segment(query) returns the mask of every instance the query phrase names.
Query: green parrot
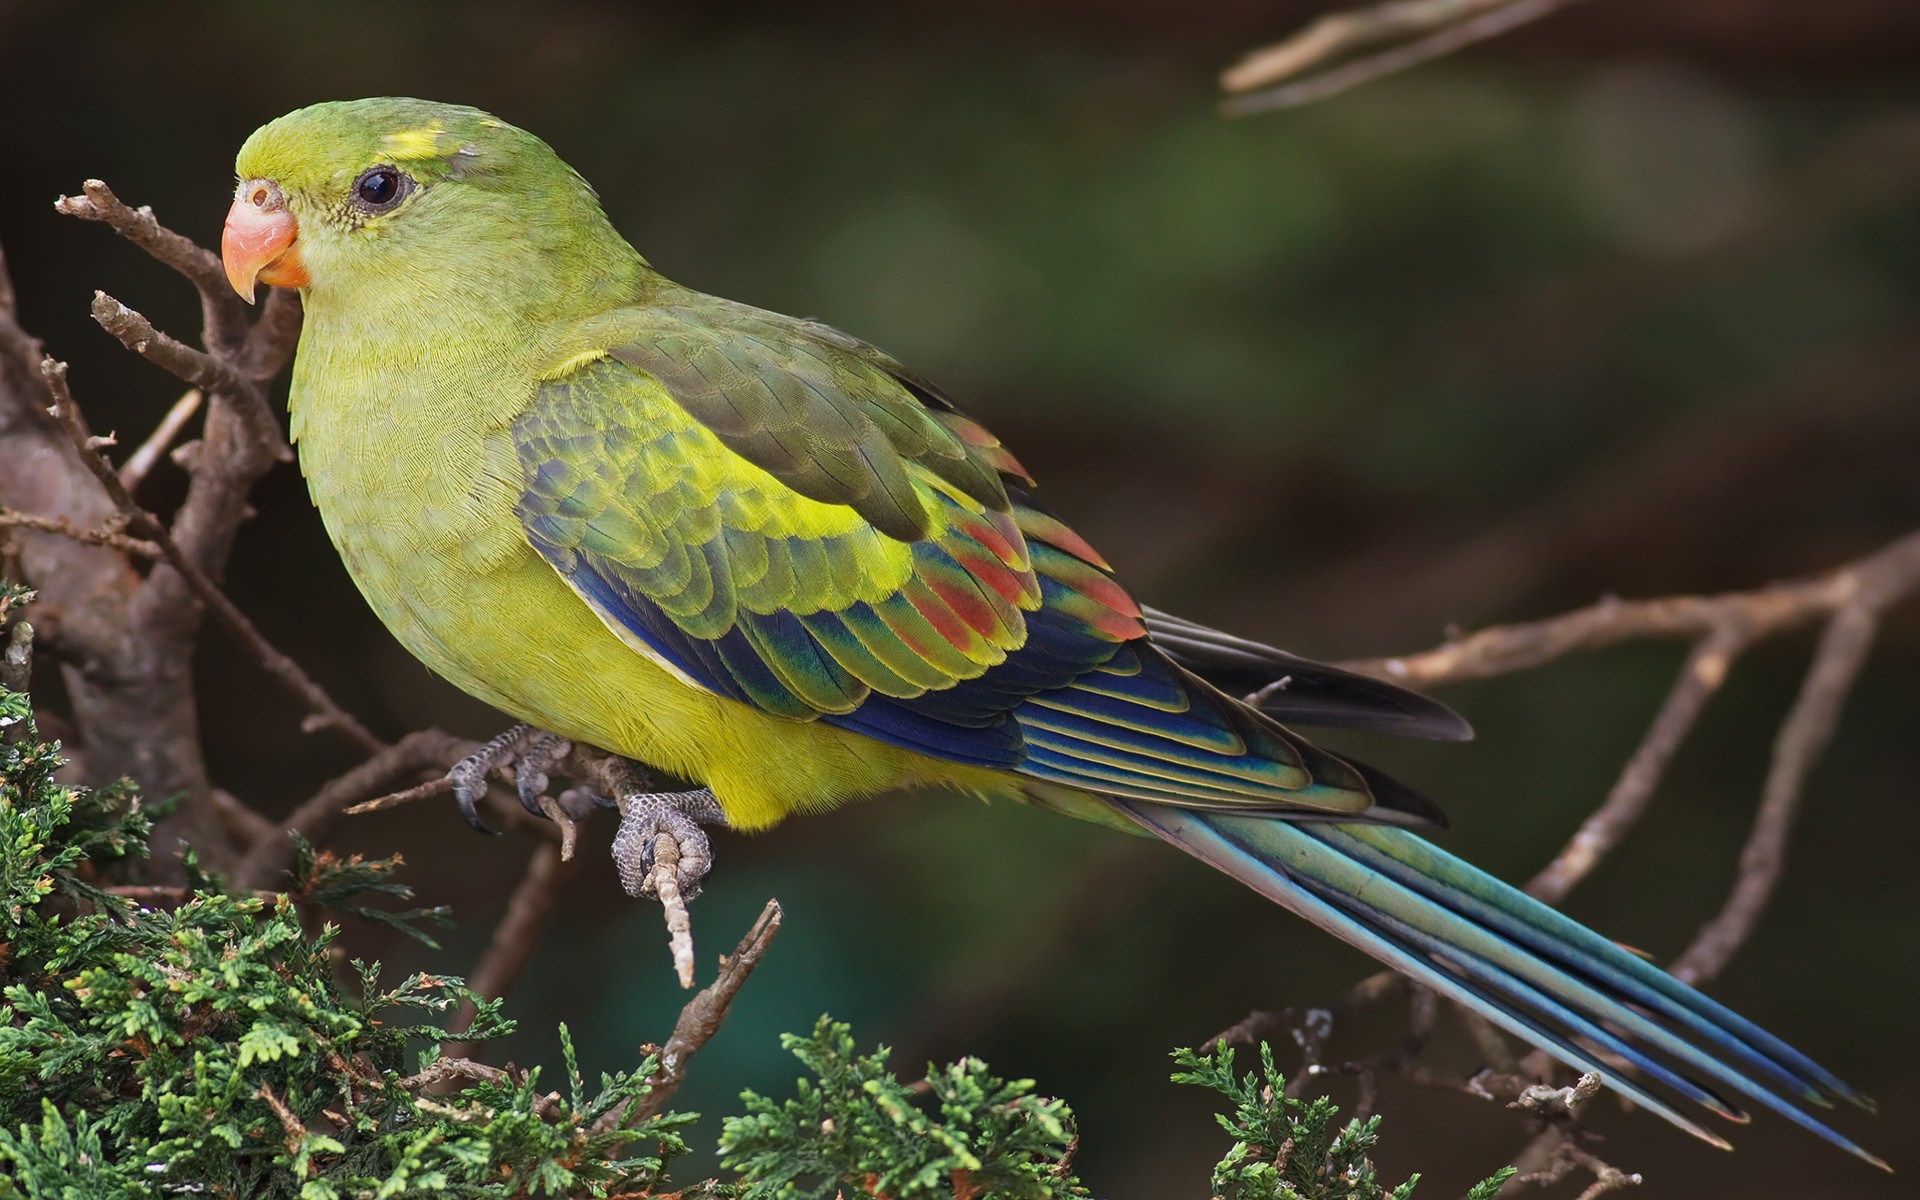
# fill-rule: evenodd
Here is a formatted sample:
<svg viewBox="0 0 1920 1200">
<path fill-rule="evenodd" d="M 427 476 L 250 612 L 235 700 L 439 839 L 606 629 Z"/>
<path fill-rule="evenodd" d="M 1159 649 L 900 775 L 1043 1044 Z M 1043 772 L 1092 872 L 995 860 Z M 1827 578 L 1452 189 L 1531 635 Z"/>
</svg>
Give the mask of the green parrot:
<svg viewBox="0 0 1920 1200">
<path fill-rule="evenodd" d="M 825 325 L 714 298 L 665 279 L 611 227 L 592 188 L 536 137 L 473 108 L 388 97 L 310 106 L 261 127 L 242 147 L 222 251 L 232 285 L 250 300 L 258 282 L 301 289 L 306 314 L 290 391 L 291 429 L 315 504 L 354 581 L 393 634 L 432 670 L 523 723 L 455 770 L 468 816 L 488 769 L 518 756 L 522 802 L 539 797 L 541 755 L 566 738 L 701 785 L 684 793 L 646 793 L 638 770 L 614 799 L 623 813 L 615 854 L 633 891 L 657 833 L 674 837 L 689 894 L 711 863 L 703 823 L 748 830 L 896 789 L 936 786 L 1026 802 L 1164 839 L 1713 1144 L 1728 1144 L 1673 1106 L 1677 1098 L 1738 1121 L 1743 1096 L 1884 1167 L 1805 1108 L 1865 1099 L 1798 1051 L 1638 957 L 1429 843 L 1414 830 L 1445 825 L 1434 805 L 1378 771 L 1313 747 L 1288 722 L 1462 739 L 1467 725 L 1434 701 L 1138 606 L 1093 548 L 1044 508 L 1022 464 L 934 385 L 883 351 Z"/>
</svg>

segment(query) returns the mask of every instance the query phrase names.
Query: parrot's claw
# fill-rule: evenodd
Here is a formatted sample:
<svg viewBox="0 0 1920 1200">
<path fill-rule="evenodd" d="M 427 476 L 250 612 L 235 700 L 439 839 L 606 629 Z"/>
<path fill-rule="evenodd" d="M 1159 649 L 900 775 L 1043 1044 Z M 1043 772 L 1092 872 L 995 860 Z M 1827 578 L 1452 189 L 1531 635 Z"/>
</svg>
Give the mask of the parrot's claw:
<svg viewBox="0 0 1920 1200">
<path fill-rule="evenodd" d="M 532 729 L 530 738 L 518 753 L 513 766 L 517 794 L 523 808 L 535 816 L 547 816 L 538 801 L 547 793 L 550 783 L 548 769 L 556 762 L 567 757 L 572 752 L 572 743 L 559 735 Z M 576 820 L 584 817 L 592 804 L 582 806 L 582 811 L 574 812 L 568 801 L 574 794 L 571 789 L 557 798 L 563 811 Z"/>
<path fill-rule="evenodd" d="M 541 802 L 550 787 L 549 769 L 572 753 L 573 745 L 568 739 L 522 722 L 490 740 L 455 765 L 448 773 L 459 808 L 469 825 L 484 833 L 497 833 L 479 817 L 478 806 L 485 795 L 491 774 L 511 768 L 518 798 L 527 812 L 547 819 L 554 816 Z M 576 788 L 565 791 L 556 798 L 559 812 L 574 820 L 581 820 L 596 806 L 611 806 L 611 802 L 589 789 Z"/>
<path fill-rule="evenodd" d="M 524 744 L 536 736 L 549 737 L 528 724 L 520 723 L 485 743 L 454 766 L 448 773 L 459 808 L 467 823 L 478 831 L 489 834 L 498 833 L 480 818 L 477 807 L 487 791 L 489 775 L 513 760 Z"/>
<path fill-rule="evenodd" d="M 611 849 L 625 890 L 634 897 L 657 895 L 651 878 L 655 863 L 654 842 L 661 833 L 670 837 L 679 851 L 675 879 L 684 900 L 696 897 L 712 864 L 711 843 L 701 824 L 726 824 L 724 813 L 710 789 L 703 789 L 674 793 L 625 793 L 617 799 L 623 816 Z"/>
</svg>

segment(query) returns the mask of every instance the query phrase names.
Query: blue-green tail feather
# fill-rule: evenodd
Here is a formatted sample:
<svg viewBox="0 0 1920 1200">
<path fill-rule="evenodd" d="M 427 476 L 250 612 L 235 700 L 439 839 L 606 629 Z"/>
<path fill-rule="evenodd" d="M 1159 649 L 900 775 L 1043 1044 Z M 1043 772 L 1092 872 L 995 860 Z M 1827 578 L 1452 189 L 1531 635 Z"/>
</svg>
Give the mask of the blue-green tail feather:
<svg viewBox="0 0 1920 1200">
<path fill-rule="evenodd" d="M 1780 1113 L 1846 1151 L 1885 1169 L 1886 1164 L 1805 1111 L 1801 1104 L 1827 1105 L 1833 1097 L 1864 1105 L 1866 1101 L 1829 1072 L 1735 1013 L 1558 912 L 1400 828 L 1330 822 L 1296 823 L 1265 815 L 1176 808 L 1110 798 L 1109 803 L 1131 820 L 1350 943 L 1578 1069 L 1601 1074 L 1611 1086 L 1680 1127 L 1718 1146 L 1727 1144 L 1648 1090 L 1655 1083 L 1732 1120 L 1746 1119 L 1730 1097 L 1740 1095 Z M 1638 1077 L 1622 1077 L 1622 1062 Z"/>
</svg>

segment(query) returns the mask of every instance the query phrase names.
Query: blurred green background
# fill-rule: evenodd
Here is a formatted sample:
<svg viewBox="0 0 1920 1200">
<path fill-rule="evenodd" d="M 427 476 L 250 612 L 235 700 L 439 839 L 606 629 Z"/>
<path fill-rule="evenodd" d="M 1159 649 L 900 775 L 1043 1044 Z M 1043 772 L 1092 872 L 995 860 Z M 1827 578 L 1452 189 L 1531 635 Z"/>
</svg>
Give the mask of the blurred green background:
<svg viewBox="0 0 1920 1200">
<path fill-rule="evenodd" d="M 1147 601 L 1321 658 L 1417 650 L 1457 627 L 1556 613 L 1598 597 L 1741 588 L 1838 564 L 1920 524 L 1920 13 L 1899 4 L 1627 0 L 1581 6 L 1502 43 L 1297 111 L 1232 121 L 1216 115 L 1213 71 L 1323 6 L 1226 0 L 934 4 L 0 3 L 0 229 L 28 325 L 65 359 L 96 427 L 144 434 L 178 387 L 111 343 L 85 316 L 98 287 L 186 334 L 197 310 L 185 287 L 102 230 L 55 217 L 50 201 L 94 175 L 204 243 L 217 239 L 239 141 L 269 117 L 315 100 L 396 92 L 478 104 L 541 134 L 598 186 L 615 221 L 666 274 L 726 296 L 824 319 L 886 346 L 933 377 L 1015 448 L 1051 498 Z M 1330 1001 L 1370 968 L 1361 957 L 1169 851 L 1035 813 L 916 795 L 718 841 L 719 866 L 694 913 L 703 959 L 729 947 L 769 894 L 786 904 L 788 925 L 681 1097 L 709 1114 L 731 1109 L 741 1087 L 785 1093 L 796 1071 L 774 1040 L 826 1010 L 899 1047 L 903 1067 L 972 1052 L 1073 1102 L 1083 1123 L 1082 1173 L 1103 1197 L 1200 1197 L 1224 1142 L 1197 1096 L 1166 1083 L 1167 1054 L 1259 1009 Z M 1842 1127 L 1913 1175 L 1920 1120 L 1920 902 L 1915 689 L 1920 617 L 1911 604 L 1890 625 L 1812 786 L 1786 878 L 1759 932 L 1712 990 L 1881 1100 L 1879 1120 L 1842 1114 Z M 1682 648 L 1642 645 L 1445 693 L 1480 729 L 1470 746 L 1364 746 L 1450 809 L 1449 847 L 1511 878 L 1532 873 L 1604 794 L 1670 682 Z M 1571 899 L 1572 912 L 1620 939 L 1670 957 L 1721 903 L 1809 637 L 1743 659 L 1634 838 Z M 387 638 L 349 585 L 290 467 L 267 480 L 230 572 L 233 594 L 269 634 L 385 736 L 430 724 L 485 737 L 501 720 L 432 678 Z M 523 1031 L 493 1055 L 555 1063 L 554 1020 L 569 1022 L 589 1070 L 626 1064 L 678 1011 L 656 909 L 626 901 L 594 845 L 513 996 Z M 1722 1156 L 1608 1100 L 1594 1108 L 1607 1159 L 1649 1177 L 1643 1196 L 1897 1196 L 1906 1191 L 1773 1118 L 1734 1134 L 1740 1152 Z M 335 844 L 408 857 L 410 882 L 460 918 L 437 955 L 355 926 L 346 943 L 396 969 L 469 970 L 527 856 L 525 841 L 475 837 L 438 803 L 352 822 Z M 204 647 L 204 723 L 218 783 L 278 815 L 351 762 L 214 629 Z M 1455 1195 L 1519 1148 L 1519 1122 L 1488 1105 L 1389 1082 L 1383 1170 L 1428 1172 L 1422 1195 Z M 1352 1031 L 1356 1053 L 1398 1029 L 1387 1012 Z M 1437 1059 L 1468 1061 L 1449 1024 Z"/>
</svg>

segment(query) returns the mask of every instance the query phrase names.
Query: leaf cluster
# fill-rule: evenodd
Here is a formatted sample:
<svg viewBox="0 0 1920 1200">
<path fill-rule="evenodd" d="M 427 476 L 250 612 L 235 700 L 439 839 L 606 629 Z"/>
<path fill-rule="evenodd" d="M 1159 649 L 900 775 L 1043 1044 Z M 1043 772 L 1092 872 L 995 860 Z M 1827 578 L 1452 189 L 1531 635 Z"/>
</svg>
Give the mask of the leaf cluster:
<svg viewBox="0 0 1920 1200">
<path fill-rule="evenodd" d="M 1242 1075 L 1235 1070 L 1233 1047 L 1218 1044 L 1209 1055 L 1186 1048 L 1174 1050 L 1174 1082 L 1207 1087 L 1231 1101 L 1231 1113 L 1216 1113 L 1216 1121 L 1237 1141 L 1214 1168 L 1212 1183 L 1214 1200 L 1409 1200 L 1418 1181 L 1417 1174 L 1390 1191 L 1379 1182 L 1370 1154 L 1378 1142 L 1379 1115 L 1352 1119 L 1336 1129 L 1337 1107 L 1324 1095 L 1306 1101 L 1288 1095 L 1268 1044 L 1260 1044 L 1260 1068 Z M 1466 1200 L 1492 1200 L 1514 1169 L 1508 1166 L 1470 1190 Z"/>
<path fill-rule="evenodd" d="M 619 1115 L 647 1092 L 651 1061 L 585 1086 L 562 1030 L 568 1076 L 565 1093 L 541 1093 L 538 1072 L 491 1072 L 437 1097 L 427 1087 L 450 1016 L 467 1003 L 478 1013 L 463 1038 L 480 1042 L 511 1031 L 497 1009 L 451 977 L 421 974 L 383 987 L 377 967 L 356 962 L 346 979 L 334 952 L 335 927 L 307 935 L 291 901 L 221 893 L 213 881 L 196 877 L 175 906 L 145 907 L 111 891 L 111 878 L 124 859 L 144 854 L 151 819 L 130 788 L 80 789 L 57 783 L 58 748 L 37 738 L 24 695 L 0 692 L 0 714 L 26 724 L 27 737 L 0 745 L 0 1198 L 55 1196 L 116 1200 L 182 1194 L 333 1200 L 346 1197 L 596 1195 L 650 1188 L 661 1180 L 665 1159 L 687 1149 L 679 1130 L 695 1118 L 669 1112 L 629 1125 Z M 356 883 L 382 883 L 364 864 L 327 864 L 303 854 L 302 874 L 344 899 Z"/>
<path fill-rule="evenodd" d="M 1078 1138 L 1066 1103 L 1033 1095 L 1033 1080 L 1001 1080 L 975 1057 L 932 1069 L 919 1085 L 904 1084 L 886 1068 L 888 1049 L 858 1055 L 848 1026 L 822 1016 L 811 1036 L 782 1035 L 782 1044 L 814 1074 L 798 1081 L 795 1098 L 778 1103 L 750 1091 L 743 1095 L 747 1114 L 726 1120 L 720 1143 L 725 1166 L 743 1173 L 745 1200 L 823 1200 L 846 1189 L 891 1200 L 1065 1200 L 1089 1195 L 1071 1171 L 1071 1156 Z"/>
</svg>

